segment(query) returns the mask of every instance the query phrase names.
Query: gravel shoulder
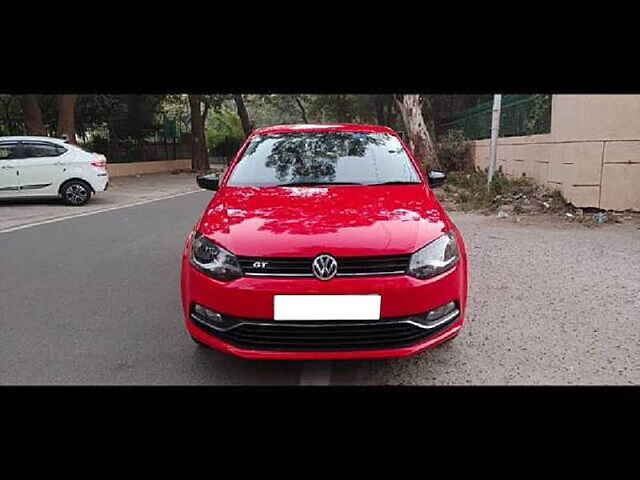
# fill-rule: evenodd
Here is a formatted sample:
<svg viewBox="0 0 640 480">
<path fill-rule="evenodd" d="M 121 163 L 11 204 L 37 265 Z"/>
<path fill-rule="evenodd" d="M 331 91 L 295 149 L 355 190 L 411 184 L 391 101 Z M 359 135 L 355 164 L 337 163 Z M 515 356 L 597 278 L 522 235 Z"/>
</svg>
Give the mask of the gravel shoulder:
<svg viewBox="0 0 640 480">
<path fill-rule="evenodd" d="M 464 235 L 470 259 L 470 282 L 468 315 L 462 333 L 452 341 L 413 357 L 392 360 L 334 363 L 332 384 L 384 385 L 609 385 L 640 384 L 640 231 L 635 225 L 607 224 L 588 229 L 585 225 L 548 222 L 538 225 L 516 223 L 483 215 L 452 212 L 451 216 Z"/>
</svg>

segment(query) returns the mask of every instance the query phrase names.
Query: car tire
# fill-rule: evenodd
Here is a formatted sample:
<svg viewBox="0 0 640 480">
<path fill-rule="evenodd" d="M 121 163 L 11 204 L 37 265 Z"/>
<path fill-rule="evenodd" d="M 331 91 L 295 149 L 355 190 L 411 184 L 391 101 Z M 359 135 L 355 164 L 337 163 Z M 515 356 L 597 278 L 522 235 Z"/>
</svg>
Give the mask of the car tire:
<svg viewBox="0 0 640 480">
<path fill-rule="evenodd" d="M 92 189 L 88 183 L 81 180 L 70 180 L 62 185 L 60 189 L 60 194 L 65 204 L 73 206 L 81 206 L 86 204 L 90 199 L 92 195 Z"/>
</svg>

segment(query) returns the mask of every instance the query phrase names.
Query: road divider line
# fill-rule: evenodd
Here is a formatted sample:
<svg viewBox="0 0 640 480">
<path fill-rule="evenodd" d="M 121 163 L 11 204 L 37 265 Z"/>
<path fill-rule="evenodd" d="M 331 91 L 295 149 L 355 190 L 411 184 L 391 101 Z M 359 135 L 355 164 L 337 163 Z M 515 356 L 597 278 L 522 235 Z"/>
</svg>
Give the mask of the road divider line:
<svg viewBox="0 0 640 480">
<path fill-rule="evenodd" d="M 330 385 L 331 370 L 332 362 L 328 361 L 308 361 L 303 364 L 300 380 L 300 385 L 325 386 Z"/>
<path fill-rule="evenodd" d="M 102 209 L 70 215 L 63 216 L 37 222 L 15 226 L 6 229 L 0 230 L 0 234 L 4 233 L 8 233 L 24 229 L 47 224 L 54 223 L 75 218 L 93 215 L 146 204 L 162 200 L 170 199 L 195 193 L 208 191 L 203 189 L 193 190 L 194 191 L 182 192 L 162 197 L 155 198 Z"/>
</svg>

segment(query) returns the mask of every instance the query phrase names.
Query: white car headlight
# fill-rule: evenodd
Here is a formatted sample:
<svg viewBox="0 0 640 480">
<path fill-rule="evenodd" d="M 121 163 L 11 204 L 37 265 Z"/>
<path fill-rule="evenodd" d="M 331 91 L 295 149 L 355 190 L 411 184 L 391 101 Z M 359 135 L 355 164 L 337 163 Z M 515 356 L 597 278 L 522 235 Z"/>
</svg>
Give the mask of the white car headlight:
<svg viewBox="0 0 640 480">
<path fill-rule="evenodd" d="M 416 278 L 423 279 L 437 275 L 453 267 L 459 259 L 459 253 L 453 232 L 448 232 L 425 246 L 411 256 L 408 273 Z"/>
<path fill-rule="evenodd" d="M 236 257 L 230 252 L 212 242 L 199 232 L 195 232 L 193 236 L 191 246 L 190 260 L 191 264 L 203 273 L 219 280 L 231 280 L 242 276 L 243 272 Z"/>
</svg>

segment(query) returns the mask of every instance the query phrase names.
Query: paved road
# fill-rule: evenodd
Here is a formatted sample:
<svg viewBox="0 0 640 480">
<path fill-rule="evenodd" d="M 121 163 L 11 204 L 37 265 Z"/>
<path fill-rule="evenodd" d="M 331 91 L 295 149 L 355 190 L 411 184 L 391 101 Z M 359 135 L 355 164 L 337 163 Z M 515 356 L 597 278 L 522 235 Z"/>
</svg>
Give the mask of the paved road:
<svg viewBox="0 0 640 480">
<path fill-rule="evenodd" d="M 313 364 L 292 362 L 252 362 L 197 348 L 183 329 L 178 294 L 180 253 L 186 235 L 211 195 L 205 191 L 136 206 L 0 233 L 0 384 L 160 384 L 284 385 L 295 384 L 374 384 L 640 384 L 640 229 L 622 225 L 607 225 L 592 230 L 582 227 L 520 226 L 477 215 L 454 214 L 454 219 L 465 235 L 471 260 L 470 310 L 467 323 L 458 339 L 420 355 L 404 359 Z"/>
<path fill-rule="evenodd" d="M 107 192 L 100 192 L 96 195 L 84 206 L 70 208 L 57 199 L 0 199 L 0 231 L 18 227 L 25 224 L 30 224 L 68 216 L 120 207 L 124 205 L 138 203 L 172 195 L 198 190 L 195 180 L 195 174 L 184 172 L 176 175 L 163 173 L 124 177 L 111 178 Z"/>
<path fill-rule="evenodd" d="M 299 384 L 301 364 L 250 362 L 197 348 L 183 328 L 179 297 L 179 259 L 184 240 L 212 194 L 202 192 L 132 207 L 33 227 L 0 235 L 0 332 L 0 384 L 162 384 L 221 384 L 238 385 L 261 384 Z"/>
</svg>

